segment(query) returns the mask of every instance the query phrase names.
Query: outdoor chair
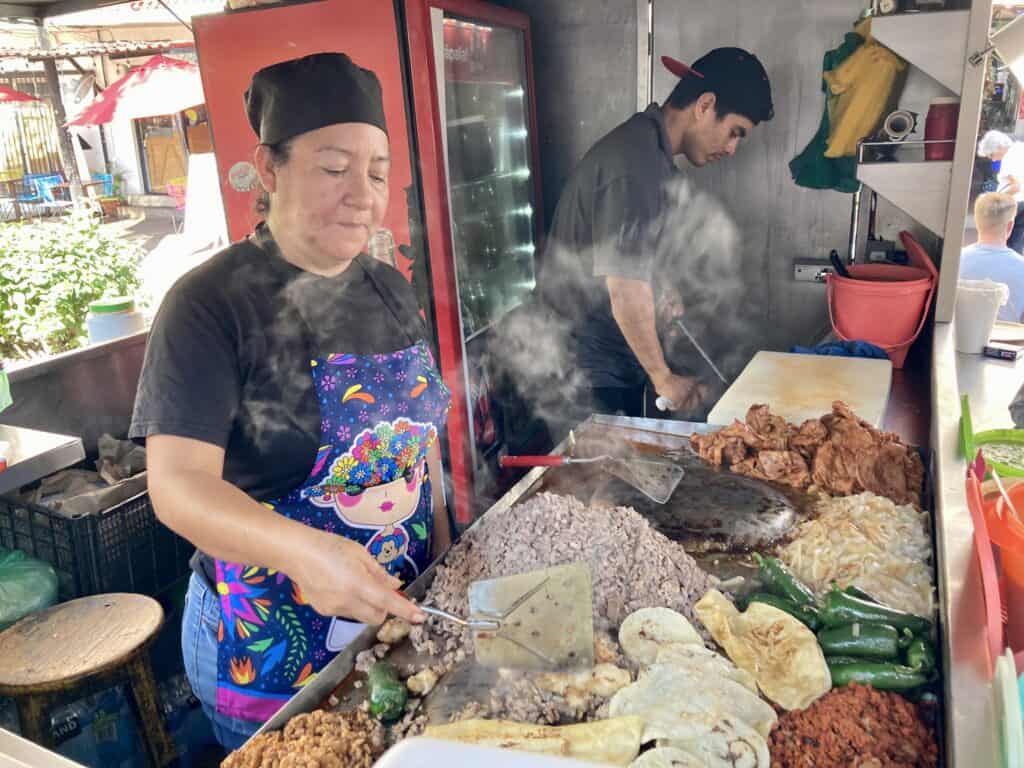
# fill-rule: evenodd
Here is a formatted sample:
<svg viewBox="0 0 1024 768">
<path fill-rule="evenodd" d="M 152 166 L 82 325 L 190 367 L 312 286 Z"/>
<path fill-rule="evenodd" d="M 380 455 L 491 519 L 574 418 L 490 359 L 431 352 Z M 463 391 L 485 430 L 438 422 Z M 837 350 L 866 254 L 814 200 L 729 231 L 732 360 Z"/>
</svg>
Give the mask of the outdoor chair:
<svg viewBox="0 0 1024 768">
<path fill-rule="evenodd" d="M 63 175 L 58 174 L 26 174 L 21 181 L 21 188 L 15 198 L 24 213 L 31 212 L 37 215 L 63 210 L 71 205 L 70 198 L 67 188 L 60 188 L 64 183 Z"/>
</svg>

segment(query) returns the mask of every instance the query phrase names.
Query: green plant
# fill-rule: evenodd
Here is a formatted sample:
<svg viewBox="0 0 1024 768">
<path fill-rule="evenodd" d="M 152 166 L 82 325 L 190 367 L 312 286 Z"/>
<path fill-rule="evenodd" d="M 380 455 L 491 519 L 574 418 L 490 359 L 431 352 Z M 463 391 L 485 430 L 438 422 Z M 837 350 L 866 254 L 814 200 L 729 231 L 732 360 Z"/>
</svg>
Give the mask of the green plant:
<svg viewBox="0 0 1024 768">
<path fill-rule="evenodd" d="M 83 346 L 87 339 L 85 325 L 89 304 L 104 296 L 132 294 L 140 287 L 138 269 L 143 253 L 138 244 L 102 229 L 99 222 L 88 211 L 77 211 L 59 220 L 35 223 L 0 224 L 0 358 L 14 359 L 56 354 Z"/>
</svg>

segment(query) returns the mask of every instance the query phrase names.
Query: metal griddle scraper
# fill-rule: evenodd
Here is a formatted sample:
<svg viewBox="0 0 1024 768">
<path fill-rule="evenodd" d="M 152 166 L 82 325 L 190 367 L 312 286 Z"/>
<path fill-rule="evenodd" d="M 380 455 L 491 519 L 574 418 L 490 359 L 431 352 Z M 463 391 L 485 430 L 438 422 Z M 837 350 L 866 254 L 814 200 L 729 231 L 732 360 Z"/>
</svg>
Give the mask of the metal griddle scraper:
<svg viewBox="0 0 1024 768">
<path fill-rule="evenodd" d="M 605 471 L 632 486 L 656 503 L 662 505 L 668 502 L 686 472 L 682 467 L 672 462 L 630 458 L 621 458 L 605 455 L 588 458 L 577 458 L 564 455 L 545 455 L 543 456 L 502 456 L 499 461 L 500 467 L 531 467 L 546 466 L 550 467 L 578 464 L 600 463 Z"/>
<path fill-rule="evenodd" d="M 465 619 L 429 606 L 419 606 L 424 612 L 469 627 L 473 632 L 476 661 L 481 666 L 496 668 L 540 669 L 547 670 L 594 666 L 594 647 L 591 573 L 584 563 L 575 563 L 504 577 L 473 582 L 469 588 L 469 618 Z"/>
</svg>

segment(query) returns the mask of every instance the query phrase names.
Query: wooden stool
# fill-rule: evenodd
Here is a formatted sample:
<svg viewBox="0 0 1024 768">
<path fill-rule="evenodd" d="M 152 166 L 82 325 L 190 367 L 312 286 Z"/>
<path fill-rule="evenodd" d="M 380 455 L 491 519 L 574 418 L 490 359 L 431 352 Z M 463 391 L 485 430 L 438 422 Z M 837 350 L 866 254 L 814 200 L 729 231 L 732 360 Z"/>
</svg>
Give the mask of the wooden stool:
<svg viewBox="0 0 1024 768">
<path fill-rule="evenodd" d="M 161 715 L 156 685 L 147 653 L 163 622 L 163 611 L 159 603 L 151 598 L 134 594 L 104 594 L 77 599 L 29 616 L 0 634 L 0 694 L 16 700 L 23 736 L 43 746 L 53 748 L 53 736 L 48 717 L 54 708 L 121 683 L 127 683 L 151 765 L 161 768 L 177 756 Z"/>
</svg>

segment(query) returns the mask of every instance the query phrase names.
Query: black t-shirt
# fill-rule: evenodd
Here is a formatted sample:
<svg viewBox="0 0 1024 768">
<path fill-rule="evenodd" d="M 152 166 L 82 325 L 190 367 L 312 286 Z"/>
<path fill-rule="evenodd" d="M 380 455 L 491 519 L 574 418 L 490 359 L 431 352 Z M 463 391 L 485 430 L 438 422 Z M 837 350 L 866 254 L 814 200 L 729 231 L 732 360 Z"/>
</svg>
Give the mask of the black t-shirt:
<svg viewBox="0 0 1024 768">
<path fill-rule="evenodd" d="M 637 113 L 590 148 L 565 185 L 554 215 L 538 283 L 540 296 L 547 308 L 569 325 L 576 364 L 593 387 L 633 387 L 643 382 L 644 373 L 614 319 L 605 280 L 607 276 L 652 281 L 662 218 L 667 200 L 667 184 L 678 175 L 660 107 L 653 103 L 645 112 Z"/>
<path fill-rule="evenodd" d="M 229 247 L 181 278 L 164 298 L 150 333 L 130 431 L 133 439 L 163 434 L 196 439 L 225 448 L 224 478 L 260 502 L 281 495 L 301 484 L 310 474 L 320 443 L 320 412 L 310 368 L 311 359 L 332 353 L 383 354 L 405 348 L 426 337 L 413 289 L 396 269 L 362 254 L 339 276 L 328 278 L 307 273 L 285 261 L 265 226 L 251 237 Z M 204 557 L 203 572 L 210 576 L 209 561 Z"/>
</svg>

